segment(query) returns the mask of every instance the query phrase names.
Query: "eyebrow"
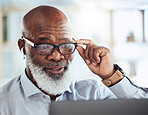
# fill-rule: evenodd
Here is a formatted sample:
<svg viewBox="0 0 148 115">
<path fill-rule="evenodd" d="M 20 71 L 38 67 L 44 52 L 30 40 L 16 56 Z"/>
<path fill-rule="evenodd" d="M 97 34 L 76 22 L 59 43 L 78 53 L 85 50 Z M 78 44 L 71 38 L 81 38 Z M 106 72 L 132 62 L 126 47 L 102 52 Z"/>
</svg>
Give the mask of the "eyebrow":
<svg viewBox="0 0 148 115">
<path fill-rule="evenodd" d="M 52 41 L 52 39 L 47 37 L 40 37 L 39 40 L 43 41 L 44 40 L 48 40 Z M 61 41 L 62 40 L 71 40 L 68 38 L 61 38 L 57 39 Z"/>
<path fill-rule="evenodd" d="M 50 40 L 51 42 L 51 39 L 46 37 L 40 37 L 39 40 Z"/>
<path fill-rule="evenodd" d="M 58 40 L 71 40 L 68 38 L 61 38 Z"/>
</svg>

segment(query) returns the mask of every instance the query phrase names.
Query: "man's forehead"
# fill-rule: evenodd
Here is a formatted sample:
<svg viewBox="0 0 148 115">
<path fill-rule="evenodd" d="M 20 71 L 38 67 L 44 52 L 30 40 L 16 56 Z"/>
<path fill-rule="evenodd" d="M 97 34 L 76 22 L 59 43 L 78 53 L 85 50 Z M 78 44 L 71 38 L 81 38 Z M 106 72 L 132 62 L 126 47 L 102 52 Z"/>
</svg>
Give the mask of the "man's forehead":
<svg viewBox="0 0 148 115">
<path fill-rule="evenodd" d="M 49 31 L 53 32 L 53 31 L 58 33 L 59 32 L 66 32 L 70 31 L 71 27 L 71 25 L 66 21 L 62 21 L 64 22 L 59 21 L 53 22 L 54 21 L 44 20 L 41 19 L 37 21 L 36 19 L 36 22 L 32 22 L 32 23 L 28 25 L 30 30 L 37 31 L 35 32 Z"/>
<path fill-rule="evenodd" d="M 71 37 L 72 33 L 71 27 L 68 25 L 60 26 L 62 25 L 51 25 L 53 26 L 46 24 L 48 25 L 42 25 L 34 26 L 36 25 L 32 26 L 29 30 L 28 28 L 28 31 L 32 37 L 44 37 L 42 38 L 50 37 L 48 38 L 52 37 L 52 39 L 54 35 L 54 37 L 63 38 L 67 38 Z"/>
<path fill-rule="evenodd" d="M 57 29 L 58 30 L 52 29 L 48 28 L 50 29 L 39 30 L 41 31 L 30 32 L 31 37 L 30 35 L 29 39 L 30 38 L 35 42 L 47 42 L 45 41 L 49 42 L 48 41 L 52 42 L 56 42 L 61 41 L 59 42 L 64 41 L 62 42 L 67 41 L 71 41 L 72 39 L 72 34 L 70 30 L 66 31 L 67 30 L 62 31 L 61 29 L 61 31 Z"/>
</svg>

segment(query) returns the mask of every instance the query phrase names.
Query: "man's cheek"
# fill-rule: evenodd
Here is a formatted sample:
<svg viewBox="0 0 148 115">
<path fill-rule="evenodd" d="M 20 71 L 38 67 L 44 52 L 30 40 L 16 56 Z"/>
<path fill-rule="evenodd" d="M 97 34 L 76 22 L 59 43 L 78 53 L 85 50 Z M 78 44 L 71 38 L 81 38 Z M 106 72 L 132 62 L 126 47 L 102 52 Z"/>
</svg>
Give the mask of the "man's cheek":
<svg viewBox="0 0 148 115">
<path fill-rule="evenodd" d="M 33 64 L 40 66 L 42 65 L 43 59 L 42 57 L 33 57 L 32 60 Z"/>
</svg>

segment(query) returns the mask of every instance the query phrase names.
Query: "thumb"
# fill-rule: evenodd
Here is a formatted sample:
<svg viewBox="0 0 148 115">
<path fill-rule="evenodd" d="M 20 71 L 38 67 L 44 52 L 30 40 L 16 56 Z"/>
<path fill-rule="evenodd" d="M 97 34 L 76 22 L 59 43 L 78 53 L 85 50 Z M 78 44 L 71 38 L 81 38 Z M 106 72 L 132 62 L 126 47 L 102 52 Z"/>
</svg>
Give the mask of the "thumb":
<svg viewBox="0 0 148 115">
<path fill-rule="evenodd" d="M 82 58 L 85 60 L 84 51 L 86 50 L 81 46 L 77 46 L 77 48 L 76 48 Z"/>
</svg>

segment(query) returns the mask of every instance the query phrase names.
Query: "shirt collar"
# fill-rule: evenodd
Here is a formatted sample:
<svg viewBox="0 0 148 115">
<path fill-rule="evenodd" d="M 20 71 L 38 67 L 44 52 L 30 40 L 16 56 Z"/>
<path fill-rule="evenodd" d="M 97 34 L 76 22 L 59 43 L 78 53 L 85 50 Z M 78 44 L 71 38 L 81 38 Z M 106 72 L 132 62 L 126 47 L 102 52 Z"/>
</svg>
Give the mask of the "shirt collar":
<svg viewBox="0 0 148 115">
<path fill-rule="evenodd" d="M 72 90 L 70 89 L 70 85 L 66 90 L 65 93 L 67 91 L 71 93 L 72 93 Z"/>
<path fill-rule="evenodd" d="M 43 92 L 36 87 L 28 78 L 25 72 L 25 69 L 21 77 L 21 81 L 22 87 L 27 98 L 28 97 L 36 94 L 43 93 Z M 64 93 L 67 91 L 71 93 L 72 93 L 72 91 L 70 87 L 71 86 L 69 86 Z"/>
</svg>

